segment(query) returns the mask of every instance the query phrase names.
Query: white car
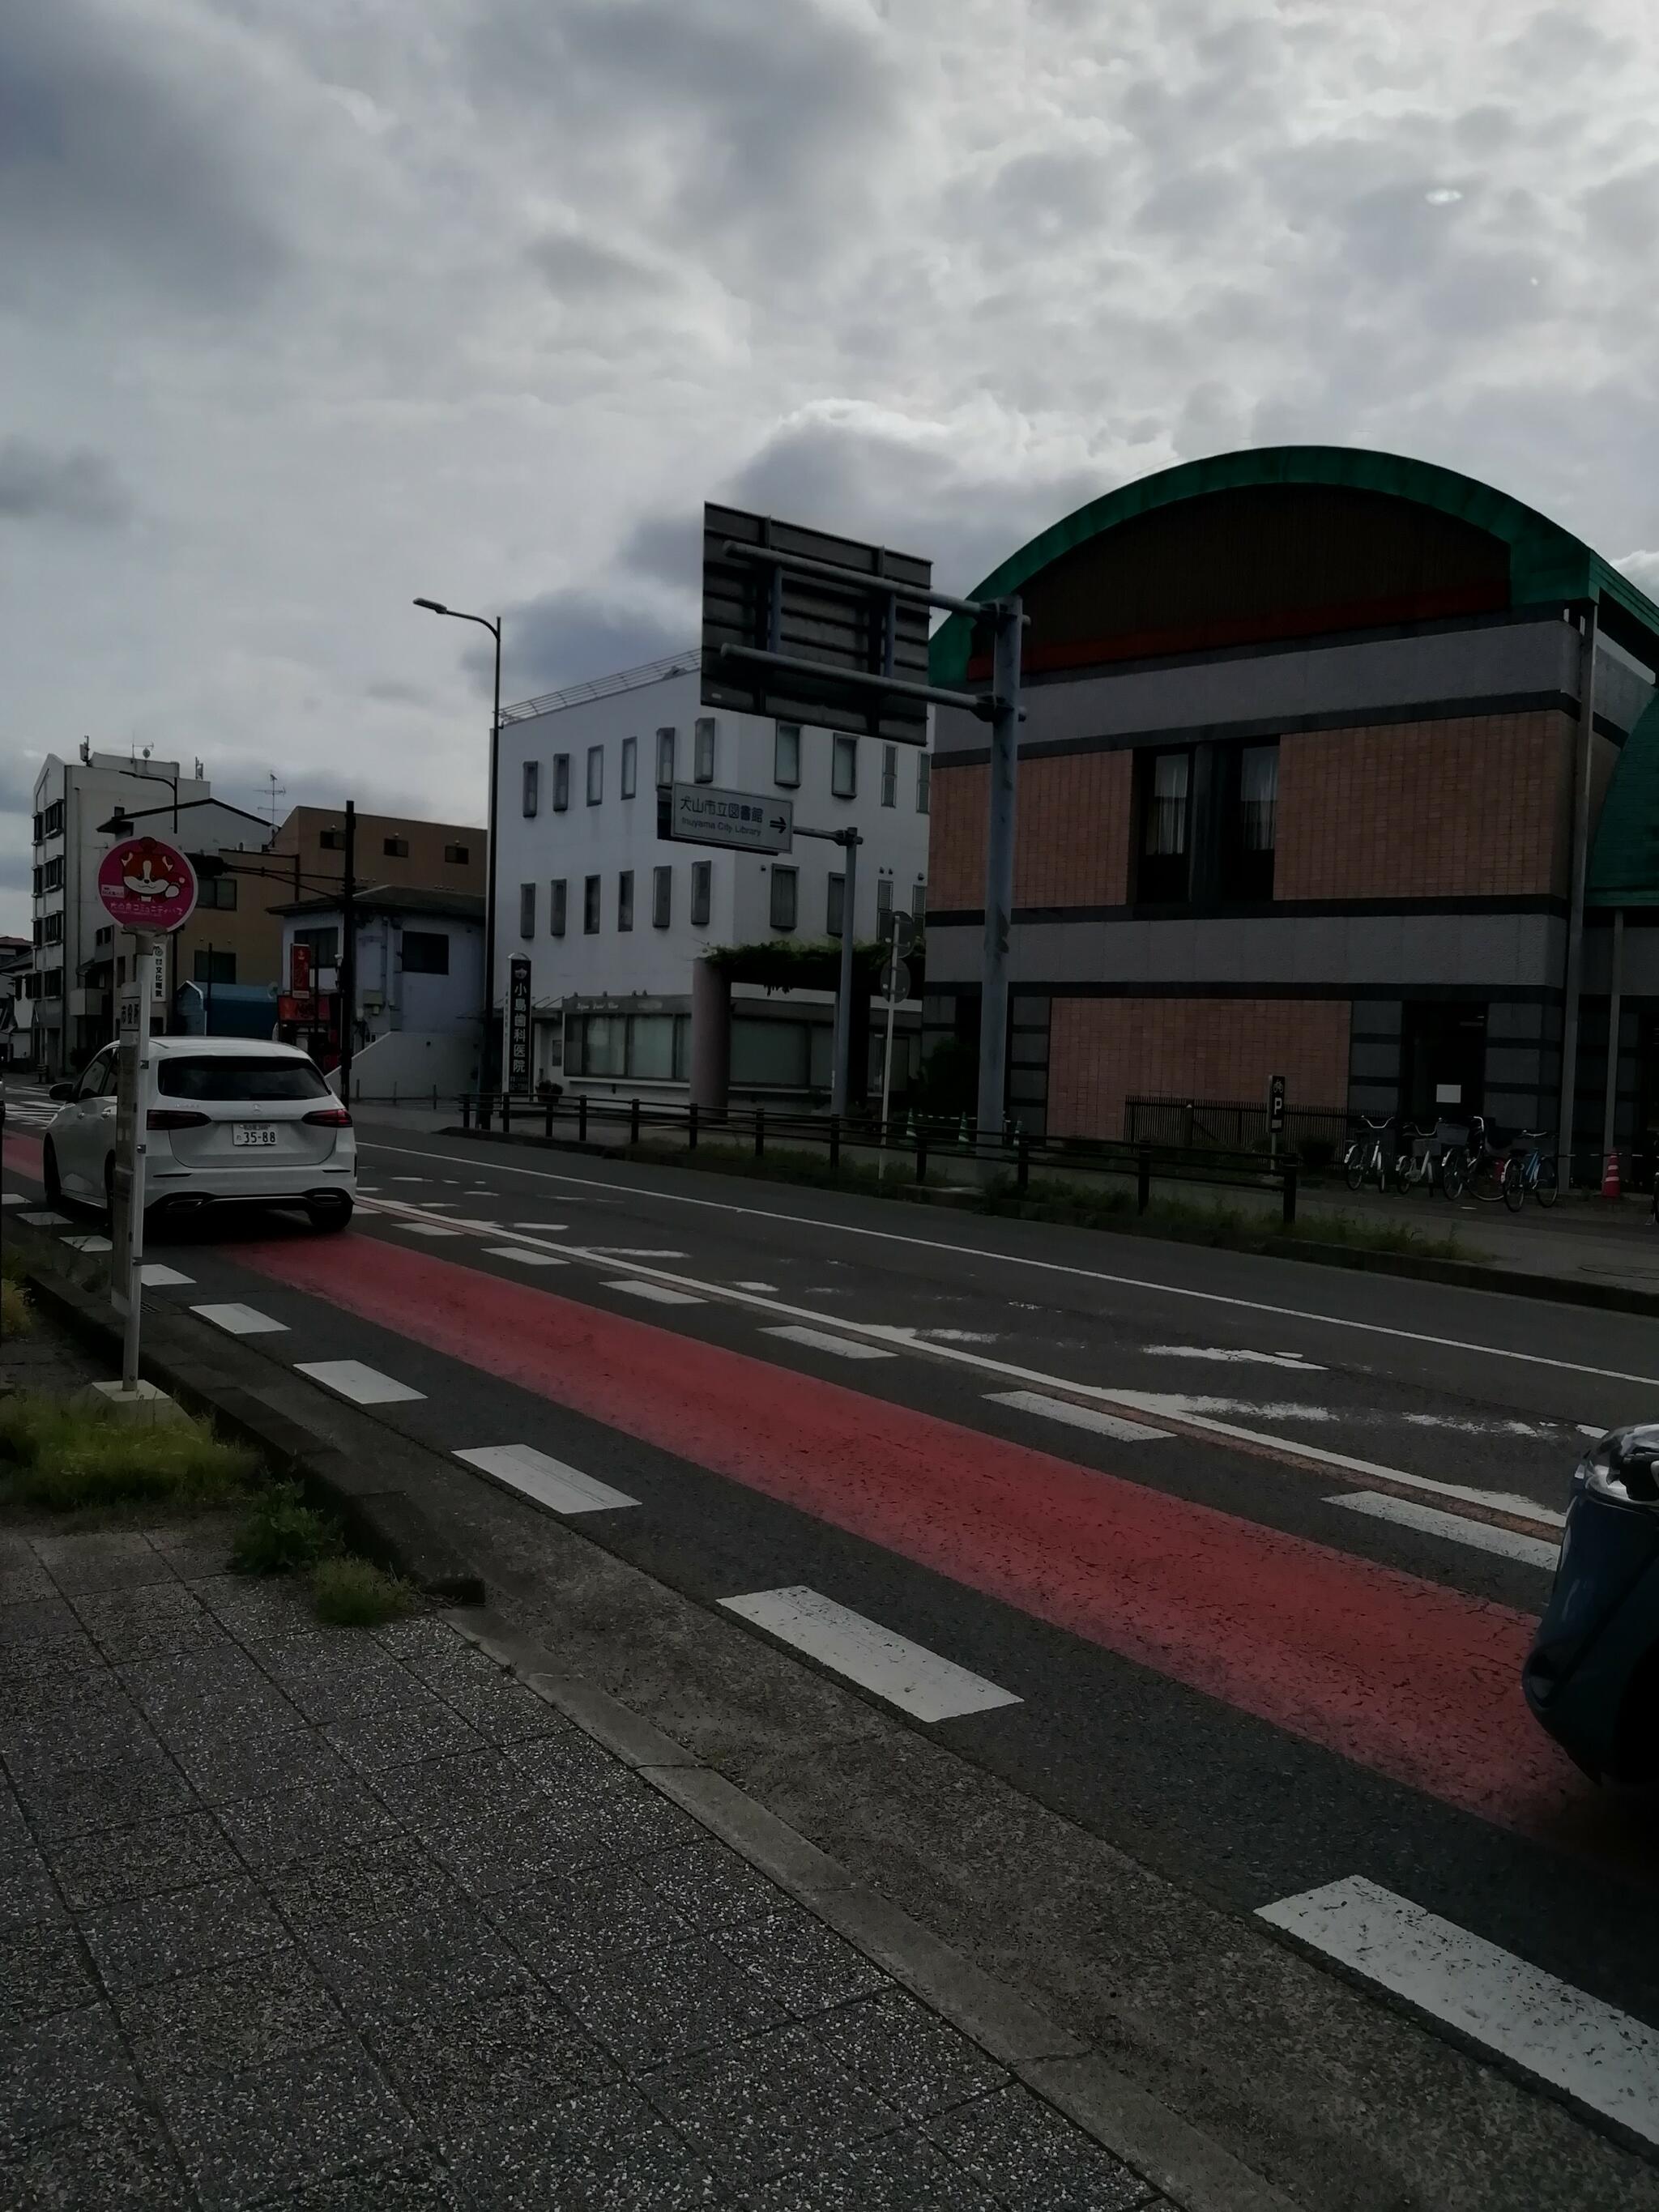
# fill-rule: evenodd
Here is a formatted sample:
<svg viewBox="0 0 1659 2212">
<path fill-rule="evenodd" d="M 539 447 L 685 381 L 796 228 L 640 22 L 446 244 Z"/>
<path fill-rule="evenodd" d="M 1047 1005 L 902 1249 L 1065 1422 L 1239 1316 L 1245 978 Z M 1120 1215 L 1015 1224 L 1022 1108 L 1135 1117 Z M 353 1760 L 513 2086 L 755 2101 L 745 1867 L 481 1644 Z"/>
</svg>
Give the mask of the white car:
<svg viewBox="0 0 1659 2212">
<path fill-rule="evenodd" d="M 302 1206 L 318 1230 L 341 1230 L 350 1218 L 356 1195 L 356 1143 L 350 1117 L 308 1055 L 294 1047 L 270 1042 L 202 1036 L 154 1038 L 151 1042 L 145 1196 L 147 1216 L 225 1203 Z M 48 1205 L 64 1199 L 108 1206 L 112 1186 L 116 1134 L 117 1047 L 110 1044 L 97 1054 L 73 1083 L 53 1085 L 50 1096 L 63 1102 L 45 1137 L 43 1170 Z"/>
</svg>

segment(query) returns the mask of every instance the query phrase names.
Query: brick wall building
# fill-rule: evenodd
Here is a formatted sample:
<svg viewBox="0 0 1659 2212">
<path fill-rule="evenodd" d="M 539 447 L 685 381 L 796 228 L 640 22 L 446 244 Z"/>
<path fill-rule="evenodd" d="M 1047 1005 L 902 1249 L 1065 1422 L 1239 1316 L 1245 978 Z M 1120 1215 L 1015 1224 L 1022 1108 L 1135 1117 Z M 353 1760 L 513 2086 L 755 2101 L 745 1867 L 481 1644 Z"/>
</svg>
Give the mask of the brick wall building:
<svg viewBox="0 0 1659 2212">
<path fill-rule="evenodd" d="M 1578 1032 L 1574 1123 L 1581 1151 L 1599 1142 L 1604 1106 L 1612 933 L 1596 863 L 1639 780 L 1614 771 L 1656 690 L 1659 610 L 1575 538 L 1504 495 L 1443 471 L 1364 452 L 1302 447 L 1237 454 L 1170 471 L 1092 503 L 1012 556 L 975 596 L 1018 590 L 1028 617 L 1011 962 L 1009 1103 L 1026 1125 L 1049 1136 L 1119 1134 L 1132 1096 L 1255 1100 L 1282 1073 L 1293 1105 L 1420 1117 L 1482 1109 L 1501 1124 L 1558 1127 L 1564 1035 Z M 977 1037 L 988 763 L 983 725 L 946 709 L 937 720 L 929 873 L 927 1037 Z M 1631 1144 L 1659 1119 L 1659 930 L 1640 902 L 1640 862 L 1623 868 L 1626 920 L 1615 1102 L 1619 1138 Z M 934 639 L 934 681 L 957 685 L 988 673 L 984 640 L 957 616 Z"/>
</svg>

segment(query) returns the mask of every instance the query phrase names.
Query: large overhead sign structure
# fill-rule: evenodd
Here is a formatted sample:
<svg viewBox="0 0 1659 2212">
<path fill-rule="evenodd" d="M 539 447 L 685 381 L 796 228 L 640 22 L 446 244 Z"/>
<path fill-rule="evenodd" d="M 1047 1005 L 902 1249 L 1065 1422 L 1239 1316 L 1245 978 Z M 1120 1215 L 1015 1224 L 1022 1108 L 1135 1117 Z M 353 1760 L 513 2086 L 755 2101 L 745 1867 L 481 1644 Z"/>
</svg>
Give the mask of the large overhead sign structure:
<svg viewBox="0 0 1659 2212">
<path fill-rule="evenodd" d="M 927 744 L 930 561 L 711 504 L 704 511 L 702 695 L 705 705 L 798 722 L 833 722 L 849 732 L 918 745 Z M 858 691 L 836 682 L 846 675 L 894 679 L 886 689 Z"/>
</svg>

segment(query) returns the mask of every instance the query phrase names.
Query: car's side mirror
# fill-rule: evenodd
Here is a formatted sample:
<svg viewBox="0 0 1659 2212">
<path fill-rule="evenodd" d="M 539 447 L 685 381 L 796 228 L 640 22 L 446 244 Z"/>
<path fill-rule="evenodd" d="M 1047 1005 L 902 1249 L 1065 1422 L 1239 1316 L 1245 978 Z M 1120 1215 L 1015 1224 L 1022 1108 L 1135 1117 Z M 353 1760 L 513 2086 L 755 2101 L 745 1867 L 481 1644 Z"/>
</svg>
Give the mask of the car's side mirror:
<svg viewBox="0 0 1659 2212">
<path fill-rule="evenodd" d="M 75 1096 L 75 1085 L 70 1083 L 65 1082 L 52 1085 L 48 1094 L 50 1098 L 58 1101 L 68 1101 Z"/>
</svg>

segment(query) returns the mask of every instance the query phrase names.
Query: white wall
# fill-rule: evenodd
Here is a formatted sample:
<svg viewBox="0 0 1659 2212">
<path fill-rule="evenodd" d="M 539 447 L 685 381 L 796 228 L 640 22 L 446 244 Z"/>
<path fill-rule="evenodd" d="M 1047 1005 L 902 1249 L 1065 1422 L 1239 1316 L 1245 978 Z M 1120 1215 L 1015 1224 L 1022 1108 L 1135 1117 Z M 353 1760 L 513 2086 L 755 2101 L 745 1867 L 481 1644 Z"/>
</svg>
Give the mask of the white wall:
<svg viewBox="0 0 1659 2212">
<path fill-rule="evenodd" d="M 388 1030 L 360 1048 L 354 1056 L 352 1085 L 353 1098 L 385 1099 L 416 1097 L 435 1087 L 441 1098 L 476 1091 L 479 1075 L 475 1022 L 472 1037 L 454 1030 L 436 1034 L 410 1030 Z M 338 1092 L 338 1070 L 329 1079 Z"/>
<path fill-rule="evenodd" d="M 703 715 L 697 670 L 686 672 L 562 707 L 505 726 L 501 742 L 495 999 L 502 1002 L 509 959 L 526 952 L 532 960 L 532 1004 L 547 1010 L 572 996 L 623 999 L 635 994 L 686 999 L 692 961 L 711 946 L 788 936 L 801 941 L 825 939 L 828 878 L 844 863 L 840 848 L 801 837 L 781 863 L 798 870 L 798 924 L 792 933 L 775 933 L 770 923 L 770 862 L 657 838 L 656 747 L 659 727 L 676 729 L 678 780 L 693 781 L 694 723 Z M 769 718 L 716 714 L 715 785 L 793 799 L 797 823 L 832 830 L 856 823 L 866 839 L 859 854 L 858 938 L 875 937 L 878 877 L 890 876 L 896 904 L 908 908 L 926 866 L 928 817 L 916 811 L 916 748 L 898 747 L 896 805 L 880 805 L 881 744 L 860 738 L 857 797 L 849 802 L 831 797 L 831 732 L 814 726 L 802 730 L 799 788 L 783 789 L 774 780 L 774 724 Z M 709 925 L 694 930 L 689 921 L 692 866 L 712 864 Z M 662 931 L 652 926 L 653 869 L 672 869 L 672 926 Z M 601 926 L 597 936 L 583 933 L 584 879 L 594 873 L 601 878 Z M 549 933 L 550 884 L 557 878 L 568 883 L 566 935 L 556 939 Z M 634 871 L 634 928 L 617 930 L 617 876 Z M 570 756 L 570 806 L 562 813 L 553 810 L 555 756 Z M 622 744 L 630 736 L 638 741 L 635 796 L 621 798 Z M 595 745 L 604 751 L 604 799 L 586 804 L 587 751 Z M 526 939 L 520 927 L 520 885 L 535 884 L 535 933 Z M 538 763 L 539 792 L 535 816 L 522 811 L 525 763 Z"/>
<path fill-rule="evenodd" d="M 466 1037 L 470 1054 L 479 1027 L 483 967 L 483 922 L 417 913 L 389 916 L 370 912 L 358 923 L 356 994 L 361 1018 L 377 1038 L 383 1033 L 453 1034 Z M 403 939 L 406 929 L 447 938 L 449 946 L 449 971 L 446 975 L 410 971 L 403 966 Z M 283 977 L 291 975 L 291 951 L 295 933 L 342 927 L 343 916 L 339 908 L 283 917 Z"/>
</svg>

